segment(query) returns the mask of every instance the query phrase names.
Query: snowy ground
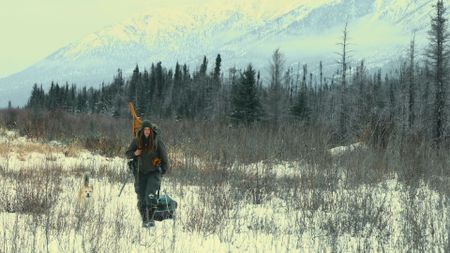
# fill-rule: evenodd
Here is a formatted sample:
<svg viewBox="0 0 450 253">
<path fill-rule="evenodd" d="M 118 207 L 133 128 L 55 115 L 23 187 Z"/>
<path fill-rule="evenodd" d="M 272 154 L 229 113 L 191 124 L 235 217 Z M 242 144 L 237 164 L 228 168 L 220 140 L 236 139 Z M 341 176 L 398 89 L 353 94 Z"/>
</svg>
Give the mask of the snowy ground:
<svg viewBox="0 0 450 253">
<path fill-rule="evenodd" d="M 121 197 L 117 197 L 121 186 L 120 180 L 127 176 L 124 158 L 105 158 L 79 148 L 68 147 L 56 142 L 33 144 L 31 140 L 17 136 L 12 132 L 0 130 L 0 181 L 2 185 L 0 192 L 0 252 L 238 252 L 444 252 L 448 242 L 449 207 L 445 196 L 434 191 L 422 183 L 414 190 L 399 182 L 395 176 L 379 183 L 351 187 L 345 184 L 345 173 L 337 173 L 341 176 L 335 189 L 304 186 L 275 187 L 256 202 L 251 192 L 236 188 L 232 182 L 199 185 L 186 183 L 172 175 L 163 178 L 162 188 L 179 203 L 176 219 L 157 223 L 155 228 L 151 230 L 141 228 L 132 180 L 128 182 Z M 38 214 L 14 210 L 23 193 L 21 189 L 26 189 L 32 194 L 39 194 L 42 188 L 52 201 L 51 207 Z M 309 177 L 316 168 L 300 162 L 280 162 L 270 165 L 270 174 L 279 179 Z M 80 211 L 76 196 L 81 183 L 81 177 L 84 172 L 91 173 L 94 193 L 84 212 Z M 235 165 L 230 168 L 231 173 L 267 173 L 267 163 L 261 162 L 244 167 Z M 172 161 L 181 163 L 185 159 L 180 151 L 171 154 Z M 37 177 L 26 179 L 23 184 L 16 179 L 25 174 Z M 48 169 L 60 171 L 58 175 L 43 171 Z M 202 167 L 202 162 L 196 159 L 196 164 Z M 32 187 L 40 188 L 35 193 Z"/>
</svg>

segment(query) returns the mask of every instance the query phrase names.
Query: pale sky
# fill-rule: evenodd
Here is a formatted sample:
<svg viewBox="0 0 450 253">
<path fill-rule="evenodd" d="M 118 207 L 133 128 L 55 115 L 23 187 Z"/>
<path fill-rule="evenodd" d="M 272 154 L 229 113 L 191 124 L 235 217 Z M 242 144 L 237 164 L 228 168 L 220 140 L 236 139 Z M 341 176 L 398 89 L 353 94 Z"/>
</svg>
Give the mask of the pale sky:
<svg viewBox="0 0 450 253">
<path fill-rule="evenodd" d="M 200 0 L 130 0 L 5 0 L 0 0 L 0 29 L 1 33 L 0 40 L 0 78 L 20 71 L 39 61 L 58 49 L 106 26 L 113 25 L 135 15 L 144 10 L 156 7 L 167 7 L 173 5 L 198 3 Z"/>
<path fill-rule="evenodd" d="M 111 25 L 115 25 L 120 22 L 156 8 L 163 8 L 169 10 L 175 6 L 197 5 L 201 8 L 205 4 L 227 5 L 231 2 L 242 3 L 241 1 L 251 1 L 270 10 L 282 6 L 287 6 L 298 3 L 314 5 L 319 5 L 324 2 L 332 2 L 332 0 L 0 0 L 0 78 L 2 78 L 21 71 L 41 60 L 57 50 L 90 34 Z"/>
</svg>

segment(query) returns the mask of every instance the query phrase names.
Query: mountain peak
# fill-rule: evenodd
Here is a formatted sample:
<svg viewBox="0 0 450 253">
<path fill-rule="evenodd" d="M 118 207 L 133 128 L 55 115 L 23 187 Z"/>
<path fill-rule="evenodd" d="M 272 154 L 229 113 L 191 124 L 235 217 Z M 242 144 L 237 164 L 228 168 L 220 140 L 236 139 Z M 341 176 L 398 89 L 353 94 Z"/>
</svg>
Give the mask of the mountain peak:
<svg viewBox="0 0 450 253">
<path fill-rule="evenodd" d="M 413 30 L 424 31 L 417 34 L 419 45 L 428 24 L 429 17 L 434 1 L 427 0 L 280 0 L 275 2 L 271 0 L 230 0 L 225 4 L 212 0 L 204 4 L 190 6 L 182 5 L 167 9 L 159 7 L 148 9 L 118 24 L 110 26 L 82 38 L 58 50 L 43 60 L 21 72 L 0 80 L 0 101 L 12 100 L 16 104 L 24 105 L 34 83 L 42 83 L 45 89 L 51 81 L 75 83 L 79 85 L 96 86 L 103 82 L 109 82 L 118 68 L 124 69 L 124 74 L 130 73 L 137 64 L 144 68 L 150 66 L 152 62 L 162 61 L 165 66 L 172 66 L 177 62 L 197 66 L 205 54 L 210 59 L 221 53 L 223 60 L 223 69 L 233 66 L 243 66 L 252 62 L 256 68 L 264 69 L 274 49 L 279 48 L 287 56 L 288 64 L 300 62 L 315 64 L 321 59 L 331 71 L 335 63 L 337 47 L 345 21 L 349 23 L 350 37 L 354 45 L 355 59 L 364 58 L 375 63 L 380 64 L 399 52 L 399 47 L 406 48 Z"/>
</svg>

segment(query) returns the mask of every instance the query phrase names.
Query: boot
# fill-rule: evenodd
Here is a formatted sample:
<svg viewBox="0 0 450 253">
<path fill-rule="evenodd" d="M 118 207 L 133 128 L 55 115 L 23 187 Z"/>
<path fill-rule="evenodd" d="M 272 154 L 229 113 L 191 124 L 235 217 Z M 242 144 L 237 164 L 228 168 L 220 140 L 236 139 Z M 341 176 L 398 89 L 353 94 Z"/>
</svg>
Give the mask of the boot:
<svg viewBox="0 0 450 253">
<path fill-rule="evenodd" d="M 144 224 L 148 222 L 148 215 L 146 213 L 146 209 L 144 208 L 140 208 L 138 209 L 141 217 L 142 223 Z"/>
<path fill-rule="evenodd" d="M 155 207 L 151 207 L 150 209 L 149 207 L 149 221 L 154 221 L 154 217 L 156 209 Z"/>
<path fill-rule="evenodd" d="M 153 214 L 151 210 L 153 209 L 149 208 L 145 208 L 144 211 L 143 227 L 146 228 L 150 228 L 155 226 L 155 223 L 153 219 Z"/>
<path fill-rule="evenodd" d="M 146 228 L 151 228 L 155 226 L 155 222 L 152 220 L 149 221 L 143 224 L 143 227 Z"/>
</svg>

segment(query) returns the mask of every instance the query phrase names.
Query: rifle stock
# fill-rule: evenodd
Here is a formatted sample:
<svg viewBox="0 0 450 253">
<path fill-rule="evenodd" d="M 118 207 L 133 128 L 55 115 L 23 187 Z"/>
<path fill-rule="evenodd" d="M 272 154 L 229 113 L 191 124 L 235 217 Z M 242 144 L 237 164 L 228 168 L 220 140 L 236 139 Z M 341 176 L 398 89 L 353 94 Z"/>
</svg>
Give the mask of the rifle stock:
<svg viewBox="0 0 450 253">
<path fill-rule="evenodd" d="M 137 116 L 134 106 L 132 102 L 130 102 L 128 103 L 130 112 L 133 119 L 132 120 L 132 133 L 133 137 L 135 137 L 140 126 L 141 126 L 142 122 L 141 118 Z"/>
</svg>

